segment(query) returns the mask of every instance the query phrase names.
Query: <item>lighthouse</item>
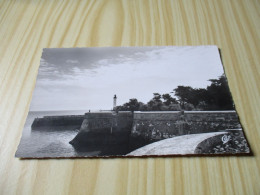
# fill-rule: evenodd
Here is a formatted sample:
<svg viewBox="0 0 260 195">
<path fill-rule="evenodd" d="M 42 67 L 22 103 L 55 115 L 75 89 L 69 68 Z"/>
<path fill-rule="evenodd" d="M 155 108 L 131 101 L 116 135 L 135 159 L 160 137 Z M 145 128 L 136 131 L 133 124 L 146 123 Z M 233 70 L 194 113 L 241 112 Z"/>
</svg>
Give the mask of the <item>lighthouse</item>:
<svg viewBox="0 0 260 195">
<path fill-rule="evenodd" d="M 117 97 L 118 96 L 114 95 L 113 102 L 113 110 L 115 110 L 116 106 Z"/>
</svg>

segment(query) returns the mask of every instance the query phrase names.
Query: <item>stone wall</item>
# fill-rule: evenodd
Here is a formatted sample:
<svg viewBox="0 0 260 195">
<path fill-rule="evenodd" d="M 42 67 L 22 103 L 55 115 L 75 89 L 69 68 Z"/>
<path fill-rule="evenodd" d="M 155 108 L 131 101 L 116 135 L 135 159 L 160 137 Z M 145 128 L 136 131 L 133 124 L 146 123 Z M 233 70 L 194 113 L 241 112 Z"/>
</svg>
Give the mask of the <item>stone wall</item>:
<svg viewBox="0 0 260 195">
<path fill-rule="evenodd" d="M 65 116 L 45 116 L 42 118 L 35 118 L 31 126 L 32 130 L 58 130 L 58 129 L 62 130 L 66 130 L 79 129 L 84 119 L 84 115 L 67 115 Z"/>
<path fill-rule="evenodd" d="M 135 112 L 133 119 L 133 124 L 131 134 L 131 145 L 133 149 L 134 149 L 153 142 L 164 139 L 182 135 L 202 133 L 224 131 L 228 129 L 236 129 L 241 128 L 238 117 L 235 111 L 172 111 L 174 112 Z"/>
<path fill-rule="evenodd" d="M 131 126 L 132 126 L 133 118 L 133 114 L 130 112 L 118 112 L 120 113 L 112 112 L 99 112 L 95 113 L 86 113 L 84 119 L 85 126 L 83 124 L 80 130 L 85 131 L 91 132 L 102 131 L 116 132 L 120 131 L 120 132 L 124 131 L 128 131 L 130 130 L 125 128 Z M 86 122 L 88 126 L 86 128 Z"/>
<path fill-rule="evenodd" d="M 78 150 L 91 151 L 91 150 L 100 151 L 102 155 L 121 155 L 125 154 L 129 152 L 129 140 L 132 127 L 133 119 L 133 114 L 130 112 L 121 112 L 117 113 L 113 112 L 105 113 L 99 112 L 101 113 L 86 113 L 84 120 L 81 126 L 80 131 L 76 137 L 70 142 L 74 147 L 74 148 Z"/>
</svg>

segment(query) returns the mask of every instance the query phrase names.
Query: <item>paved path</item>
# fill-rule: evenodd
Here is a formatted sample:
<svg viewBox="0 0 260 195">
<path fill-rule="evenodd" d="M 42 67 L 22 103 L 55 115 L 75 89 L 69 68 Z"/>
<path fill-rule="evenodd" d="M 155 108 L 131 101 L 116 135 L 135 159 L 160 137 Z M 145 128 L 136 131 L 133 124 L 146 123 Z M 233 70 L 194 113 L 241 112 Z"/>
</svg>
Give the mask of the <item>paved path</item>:
<svg viewBox="0 0 260 195">
<path fill-rule="evenodd" d="M 128 154 L 130 156 L 151 155 L 164 155 L 185 154 L 194 154 L 195 148 L 196 150 L 197 145 L 206 139 L 217 135 L 225 134 L 227 132 L 216 132 L 212 133 L 192 134 L 180 136 L 172 138 L 165 139 L 145 146 L 134 151 Z"/>
</svg>

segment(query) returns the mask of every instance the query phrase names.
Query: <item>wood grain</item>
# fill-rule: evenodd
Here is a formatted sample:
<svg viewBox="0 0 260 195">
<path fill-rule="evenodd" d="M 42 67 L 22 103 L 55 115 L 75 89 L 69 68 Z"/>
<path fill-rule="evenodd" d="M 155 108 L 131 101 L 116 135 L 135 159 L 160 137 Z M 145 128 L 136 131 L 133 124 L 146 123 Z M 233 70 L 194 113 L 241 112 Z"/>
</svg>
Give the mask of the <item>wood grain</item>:
<svg viewBox="0 0 260 195">
<path fill-rule="evenodd" d="M 136 194 L 260 194 L 260 93 L 260 46 L 259 42 L 260 34 L 260 2 L 256 0 L 185 0 L 181 1 L 135 0 L 122 1 L 118 0 L 98 0 L 86 1 L 74 0 L 68 1 L 40 0 L 30 1 L 22 0 L 12 1 L 0 0 L 0 134 L 0 194 Z M 207 45 L 209 44 L 218 45 L 221 50 L 226 73 L 239 115 L 254 154 L 252 157 L 194 157 L 131 159 L 93 159 L 63 160 L 20 160 L 13 157 L 21 136 L 37 74 L 42 48 L 47 47 L 131 46 L 168 45 Z"/>
</svg>

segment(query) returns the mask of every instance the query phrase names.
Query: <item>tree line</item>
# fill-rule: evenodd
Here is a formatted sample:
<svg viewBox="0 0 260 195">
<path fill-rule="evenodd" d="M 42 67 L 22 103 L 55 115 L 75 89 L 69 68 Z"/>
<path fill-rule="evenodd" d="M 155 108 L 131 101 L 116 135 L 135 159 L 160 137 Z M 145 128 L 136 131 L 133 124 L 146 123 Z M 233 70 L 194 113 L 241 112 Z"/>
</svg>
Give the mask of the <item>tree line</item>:
<svg viewBox="0 0 260 195">
<path fill-rule="evenodd" d="M 164 94 L 157 93 L 153 93 L 153 98 L 145 104 L 145 103 L 139 101 L 135 98 L 130 99 L 129 102 L 115 108 L 115 110 L 120 111 L 169 111 L 192 110 L 233 110 L 234 106 L 231 94 L 228 87 L 227 79 L 224 74 L 215 79 L 210 79 L 211 84 L 205 88 L 193 88 L 189 86 L 177 86 L 172 92 Z M 174 93 L 174 96 L 170 95 Z"/>
</svg>

